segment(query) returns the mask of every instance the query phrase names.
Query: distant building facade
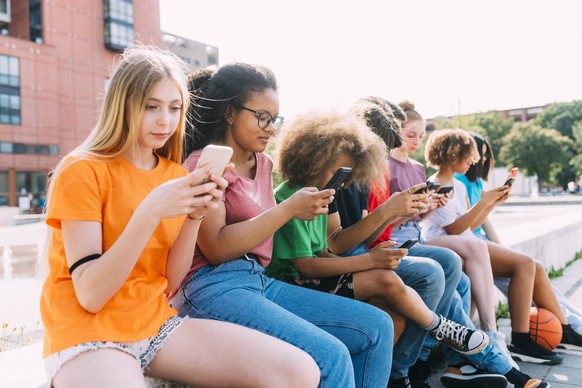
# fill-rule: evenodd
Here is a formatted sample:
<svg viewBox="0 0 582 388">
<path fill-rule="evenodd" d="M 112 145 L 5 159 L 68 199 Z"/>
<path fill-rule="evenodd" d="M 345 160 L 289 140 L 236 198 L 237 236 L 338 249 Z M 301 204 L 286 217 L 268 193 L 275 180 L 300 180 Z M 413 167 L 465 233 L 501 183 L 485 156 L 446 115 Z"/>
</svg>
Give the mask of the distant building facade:
<svg viewBox="0 0 582 388">
<path fill-rule="evenodd" d="M 24 202 L 33 207 L 43 204 L 46 187 L 47 173 L 55 167 L 61 156 L 67 154 L 84 140 L 95 124 L 99 112 L 103 90 L 111 71 L 114 56 L 137 41 L 158 46 L 169 46 L 162 39 L 163 34 L 160 30 L 159 0 L 0 0 L 0 206 L 16 206 Z M 198 57 L 198 50 L 188 54 L 187 47 L 175 52 L 191 64 L 206 65 L 218 60 L 218 49 L 199 44 L 202 55 Z M 195 47 L 194 42 L 188 40 L 188 47 Z M 176 41 L 183 38 L 173 36 Z M 29 201 L 21 201 L 26 196 Z"/>
<path fill-rule="evenodd" d="M 504 110 L 493 111 L 503 113 L 506 118 L 513 118 L 515 122 L 526 122 L 533 119 L 542 112 L 546 109 L 554 104 L 552 103 L 544 105 Z M 430 119 L 427 119 L 427 131 L 431 131 L 435 129 L 435 119 L 434 118 Z M 450 115 L 448 118 L 452 118 Z"/>
<path fill-rule="evenodd" d="M 189 65 L 193 71 L 194 71 L 211 66 L 218 66 L 218 48 L 214 46 L 209 45 L 164 32 L 162 32 L 162 47 L 177 54 L 183 61 Z"/>
</svg>

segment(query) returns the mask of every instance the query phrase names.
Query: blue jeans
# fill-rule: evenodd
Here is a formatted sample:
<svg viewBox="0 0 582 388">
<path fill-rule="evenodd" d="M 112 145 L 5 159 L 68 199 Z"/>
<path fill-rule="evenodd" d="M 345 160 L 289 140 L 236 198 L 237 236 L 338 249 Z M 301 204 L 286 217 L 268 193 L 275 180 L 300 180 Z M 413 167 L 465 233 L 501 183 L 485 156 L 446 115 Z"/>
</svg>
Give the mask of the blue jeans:
<svg viewBox="0 0 582 388">
<path fill-rule="evenodd" d="M 400 244 L 401 244 L 407 240 L 417 238 L 421 244 L 424 242 L 421 235 L 421 228 L 417 221 L 407 221 L 397 226 L 392 228 L 390 239 Z"/>
<path fill-rule="evenodd" d="M 506 374 L 512 367 L 510 363 L 500 351 L 494 343 L 490 343 L 482 352 L 472 355 L 463 355 L 445 346 L 443 350 L 445 357 L 448 361 L 449 365 L 454 365 L 468 360 L 473 364 L 491 373 Z M 461 298 L 458 292 L 455 292 L 451 301 L 450 316 L 453 320 L 474 330 L 475 326 L 463 308 L 464 302 Z M 464 295 L 470 297 L 470 292 Z"/>
<path fill-rule="evenodd" d="M 457 364 L 468 360 L 475 365 L 492 373 L 506 374 L 511 368 L 511 363 L 502 355 L 496 345 L 490 343 L 482 352 L 472 355 L 463 355 L 447 347 L 443 347 L 445 357 L 451 365 Z M 459 277 L 454 287 L 464 294 L 464 300 L 454 288 L 451 296 L 449 309 L 447 314 L 444 314 L 447 318 L 472 329 L 476 328 L 465 309 L 470 310 L 470 283 L 468 277 L 465 275 Z M 391 239 L 399 243 L 401 243 L 411 238 L 418 238 L 422 243 L 421 233 L 421 229 L 417 222 L 410 221 L 400 225 L 392 230 Z M 421 358 L 429 356 L 424 346 Z M 413 252 L 418 253 L 413 250 L 418 244 L 409 250 L 409 253 Z M 445 261 L 439 259 L 439 263 L 446 265 Z M 445 293 L 450 292 L 448 283 Z M 443 297 L 445 301 L 439 308 L 444 306 L 447 298 Z M 446 271 L 452 273 L 451 268 Z M 430 256 L 429 257 L 437 259 L 436 257 Z"/>
<path fill-rule="evenodd" d="M 430 259 L 419 257 L 406 256 L 402 259 L 400 264 L 395 271 L 406 285 L 412 288 L 417 292 L 429 309 L 434 311 L 441 299 L 445 287 L 445 283 L 443 271 L 439 264 Z M 409 367 L 415 363 L 421 350 L 423 343 L 427 337 L 427 332 L 415 323 L 409 320 L 394 349 L 394 353 L 391 376 L 390 374 L 391 379 L 397 379 L 407 376 Z M 351 256 L 365 253 L 369 250 L 362 243 L 343 255 L 345 256 Z"/>
<path fill-rule="evenodd" d="M 434 310 L 437 314 L 442 315 L 452 320 L 452 318 L 449 314 L 451 302 L 454 293 L 460 280 L 462 272 L 461 258 L 451 250 L 446 248 L 416 244 L 408 250 L 409 255 L 422 257 L 432 259 L 440 265 L 444 274 L 444 290 L 438 304 Z M 432 349 L 436 344 L 436 340 L 429 336 L 427 336 L 419 356 L 420 359 L 425 360 L 427 359 Z"/>
<path fill-rule="evenodd" d="M 445 286 L 445 277 L 442 268 L 434 260 L 420 257 L 407 256 L 403 259 L 395 271 L 406 285 L 414 289 L 419 295 L 430 310 L 435 311 L 442 297 Z M 396 379 L 408 376 L 408 369 L 415 363 L 419 356 L 427 335 L 427 331 L 421 328 L 414 322 L 408 321 L 404 330 L 395 346 L 391 378 Z"/>
<path fill-rule="evenodd" d="M 322 377 L 321 387 L 387 387 L 392 356 L 393 325 L 389 316 L 382 311 L 368 304 L 338 296 L 291 285 L 265 276 L 263 267 L 253 260 L 237 259 L 216 266 L 208 265 L 201 268 L 184 283 L 170 301 L 172 306 L 178 310 L 180 315 L 226 321 L 249 327 L 278 338 L 300 348 L 310 354 L 320 368 Z"/>
</svg>

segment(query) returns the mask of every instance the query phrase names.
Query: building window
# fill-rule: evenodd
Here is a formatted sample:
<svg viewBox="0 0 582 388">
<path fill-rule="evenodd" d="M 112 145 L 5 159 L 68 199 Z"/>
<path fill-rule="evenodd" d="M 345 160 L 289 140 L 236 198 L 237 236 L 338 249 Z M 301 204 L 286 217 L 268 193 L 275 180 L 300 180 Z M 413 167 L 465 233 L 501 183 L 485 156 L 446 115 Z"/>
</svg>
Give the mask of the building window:
<svg viewBox="0 0 582 388">
<path fill-rule="evenodd" d="M 124 49 L 133 45 L 134 37 L 134 15 L 133 0 L 104 0 L 105 43 L 107 48 L 118 51 L 123 51 Z"/>
<path fill-rule="evenodd" d="M 0 55 L 0 124 L 6 124 L 17 125 L 21 124 L 21 119 L 20 115 L 21 111 L 20 88 L 20 79 L 19 58 L 10 56 Z"/>
<path fill-rule="evenodd" d="M 38 155 L 59 156 L 59 147 L 56 145 L 30 144 L 20 143 L 4 142 L 0 142 L 0 154 L 19 154 L 34 155 Z"/>
<path fill-rule="evenodd" d="M 10 6 L 10 0 L 0 0 L 0 22 L 9 23 L 10 23 L 11 20 L 10 15 L 11 17 Z"/>
<path fill-rule="evenodd" d="M 42 43 L 42 21 L 41 4 L 41 0 L 29 0 L 29 18 L 30 40 L 34 42 Z"/>
<path fill-rule="evenodd" d="M 0 206 L 8 206 L 9 204 L 9 184 L 8 171 L 0 171 Z"/>
<path fill-rule="evenodd" d="M 25 210 L 31 210 L 39 213 L 45 205 L 46 193 L 46 185 L 47 177 L 45 171 L 16 171 L 16 191 L 19 196 L 26 196 L 30 199 L 29 204 L 30 208 Z"/>
</svg>

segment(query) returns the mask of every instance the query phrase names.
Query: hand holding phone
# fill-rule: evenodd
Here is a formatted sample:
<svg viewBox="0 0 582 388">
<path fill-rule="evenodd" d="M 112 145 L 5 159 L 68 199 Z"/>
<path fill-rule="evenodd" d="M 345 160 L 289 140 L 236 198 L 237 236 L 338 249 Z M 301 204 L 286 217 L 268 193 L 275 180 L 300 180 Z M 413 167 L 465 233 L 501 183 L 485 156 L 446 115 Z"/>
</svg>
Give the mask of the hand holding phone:
<svg viewBox="0 0 582 388">
<path fill-rule="evenodd" d="M 517 176 L 519 170 L 516 166 L 515 168 L 512 168 L 504 184 L 504 186 L 509 186 L 511 187 Z"/>
<path fill-rule="evenodd" d="M 212 163 L 212 168 L 209 174 L 215 174 L 221 177 L 230 161 L 233 151 L 232 147 L 209 144 L 204 148 L 196 165 L 196 168 L 199 168 L 205 165 L 205 164 Z"/>
<path fill-rule="evenodd" d="M 396 248 L 403 248 L 408 249 L 415 245 L 417 242 L 418 244 L 418 239 L 409 239 L 399 246 Z"/>
<path fill-rule="evenodd" d="M 441 194 L 446 194 L 453 190 L 453 186 L 443 186 L 441 187 L 436 192 L 436 193 Z"/>
<path fill-rule="evenodd" d="M 351 173 L 352 169 L 348 167 L 339 167 L 335 172 L 331 179 L 327 183 L 324 187 L 323 190 L 327 189 L 332 188 L 337 191 L 341 186 L 347 179 Z"/>
<path fill-rule="evenodd" d="M 424 183 L 426 183 L 426 186 L 413 193 L 415 194 L 419 194 L 426 193 L 429 191 L 437 189 L 441 185 L 438 183 L 432 182 L 428 180 Z"/>
</svg>

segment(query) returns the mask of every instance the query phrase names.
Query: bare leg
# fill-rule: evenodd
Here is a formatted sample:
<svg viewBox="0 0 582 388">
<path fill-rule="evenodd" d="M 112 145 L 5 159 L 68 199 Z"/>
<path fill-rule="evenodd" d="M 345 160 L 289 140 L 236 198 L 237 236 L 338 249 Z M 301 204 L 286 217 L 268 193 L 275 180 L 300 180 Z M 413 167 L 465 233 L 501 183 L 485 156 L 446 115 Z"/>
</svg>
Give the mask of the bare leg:
<svg viewBox="0 0 582 388">
<path fill-rule="evenodd" d="M 394 337 L 393 341 L 394 347 L 397 342 L 405 328 L 407 320 L 404 316 L 396 312 L 384 302 L 378 299 L 372 299 L 367 301 L 370 304 L 381 309 L 390 315 L 392 319 L 394 327 Z"/>
<path fill-rule="evenodd" d="M 224 322 L 200 319 L 186 319 L 184 323 L 173 333 L 149 366 L 148 375 L 182 382 L 190 385 L 220 387 L 236 386 L 245 387 L 272 387 L 275 381 L 280 387 L 317 387 L 320 381 L 320 375 L 318 366 L 309 355 L 298 348 L 278 339 L 248 328 Z"/>
<path fill-rule="evenodd" d="M 464 259 L 464 269 L 471 281 L 471 295 L 479 313 L 480 323 L 483 330 L 497 332 L 495 312 L 493 277 L 490 258 L 484 241 L 471 236 L 461 236 L 452 235 L 448 236 L 437 237 L 425 242 L 428 245 L 442 246 L 451 249 Z"/>
<path fill-rule="evenodd" d="M 567 325 L 568 323 L 567 319 L 561 307 L 549 278 L 542 264 L 538 261 L 534 261 L 536 270 L 533 293 L 533 300 L 537 306 L 547 309 L 554 314 L 563 325 Z"/>
<path fill-rule="evenodd" d="M 508 299 L 512 328 L 513 331 L 522 333 L 529 332 L 529 315 L 534 287 L 535 269 L 535 263 L 533 259 L 525 255 L 496 243 L 490 241 L 486 241 L 487 246 L 490 255 L 493 272 L 496 276 L 507 277 L 511 279 L 508 291 Z"/>
<path fill-rule="evenodd" d="M 65 363 L 54 378 L 52 384 L 56 387 L 77 387 L 81 386 L 89 388 L 96 387 L 112 387 L 145 388 L 146 386 L 142 371 L 136 359 L 128 353 L 115 349 L 98 349 L 82 353 L 73 359 Z"/>
<path fill-rule="evenodd" d="M 429 327 L 433 320 L 434 314 L 426 305 L 420 296 L 411 288 L 405 285 L 401 279 L 395 272 L 388 270 L 375 269 L 361 272 L 354 273 L 353 277 L 355 292 L 355 298 L 359 300 L 378 299 L 384 302 L 400 315 L 415 322 L 421 327 Z"/>
</svg>

